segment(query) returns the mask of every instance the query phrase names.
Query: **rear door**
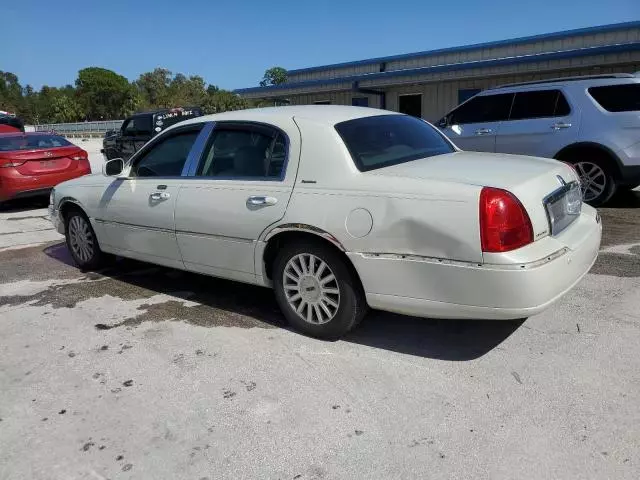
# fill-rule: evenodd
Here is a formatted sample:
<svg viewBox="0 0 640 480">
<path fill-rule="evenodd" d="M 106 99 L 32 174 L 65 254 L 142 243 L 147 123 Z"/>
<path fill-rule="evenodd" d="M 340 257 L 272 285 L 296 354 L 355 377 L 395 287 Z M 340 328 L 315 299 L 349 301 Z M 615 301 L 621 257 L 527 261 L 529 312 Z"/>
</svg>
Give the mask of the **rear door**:
<svg viewBox="0 0 640 480">
<path fill-rule="evenodd" d="M 255 281 L 254 254 L 257 240 L 264 230 L 284 216 L 294 184 L 300 145 L 300 135 L 291 118 L 290 127 L 285 131 L 274 126 L 248 122 L 216 122 L 214 130 L 193 177 L 183 184 L 176 206 L 176 234 L 186 269 L 244 281 Z"/>
<path fill-rule="evenodd" d="M 501 123 L 498 130 L 496 140 L 496 151 L 501 153 L 522 154 L 534 156 L 551 158 L 564 147 L 576 141 L 579 129 L 580 115 L 576 108 L 572 108 L 562 90 L 555 88 L 548 88 L 517 92 L 514 100 L 509 119 Z"/>
<path fill-rule="evenodd" d="M 447 126 L 443 131 L 460 149 L 472 151 L 494 152 L 496 147 L 496 134 L 502 121 L 508 118 L 513 98 L 513 93 L 505 93 L 501 94 L 479 95 L 472 98 L 455 109 L 446 116 Z"/>
</svg>

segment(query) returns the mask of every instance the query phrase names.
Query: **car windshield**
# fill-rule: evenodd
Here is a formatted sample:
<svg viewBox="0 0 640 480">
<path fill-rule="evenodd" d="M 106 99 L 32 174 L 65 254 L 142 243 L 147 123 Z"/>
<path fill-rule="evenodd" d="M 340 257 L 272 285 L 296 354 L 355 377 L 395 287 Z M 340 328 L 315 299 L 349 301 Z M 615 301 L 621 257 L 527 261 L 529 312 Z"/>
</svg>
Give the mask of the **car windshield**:
<svg viewBox="0 0 640 480">
<path fill-rule="evenodd" d="M 444 137 L 441 133 L 424 121 L 414 117 L 403 115 L 381 115 L 356 119 L 338 123 L 335 127 L 346 145 L 359 171 L 366 171 L 385 167 L 427 157 L 454 152 L 454 148 Z"/>
<path fill-rule="evenodd" d="M 11 136 L 0 138 L 0 151 L 4 152 L 9 151 L 29 150 L 38 149 L 45 149 L 68 146 L 73 145 L 61 136 L 53 135 L 19 135 L 17 136 Z"/>
</svg>

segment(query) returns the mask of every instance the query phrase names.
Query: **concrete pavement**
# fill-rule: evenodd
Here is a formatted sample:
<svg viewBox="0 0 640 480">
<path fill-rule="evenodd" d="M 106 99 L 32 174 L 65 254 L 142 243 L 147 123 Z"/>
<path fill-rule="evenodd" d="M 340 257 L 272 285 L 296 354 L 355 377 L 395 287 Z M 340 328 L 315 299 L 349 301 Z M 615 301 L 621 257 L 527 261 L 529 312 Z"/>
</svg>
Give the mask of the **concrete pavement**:
<svg viewBox="0 0 640 480">
<path fill-rule="evenodd" d="M 99 273 L 82 273 L 74 267 L 61 240 L 48 238 L 41 212 L 27 207 L 0 214 L 0 237 L 14 238 L 18 245 L 6 240 L 0 261 L 0 479 L 203 478 L 331 479 L 335 478 L 638 479 L 640 469 L 640 192 L 620 196 L 611 208 L 601 209 L 605 231 L 600 259 L 578 287 L 549 310 L 524 322 L 434 321 L 373 312 L 352 335 L 338 342 L 321 342 L 286 330 L 271 291 L 125 260 Z M 27 238 L 17 237 L 12 229 L 23 230 Z"/>
</svg>

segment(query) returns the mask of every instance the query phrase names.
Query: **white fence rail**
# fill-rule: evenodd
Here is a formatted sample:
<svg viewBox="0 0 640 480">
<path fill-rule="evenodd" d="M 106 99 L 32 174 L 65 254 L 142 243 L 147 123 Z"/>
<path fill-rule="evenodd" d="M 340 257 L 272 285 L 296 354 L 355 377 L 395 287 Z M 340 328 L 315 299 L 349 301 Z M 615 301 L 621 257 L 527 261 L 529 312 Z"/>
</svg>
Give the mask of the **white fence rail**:
<svg viewBox="0 0 640 480">
<path fill-rule="evenodd" d="M 110 120 L 108 121 L 82 122 L 72 123 L 45 124 L 35 125 L 33 127 L 35 131 L 40 132 L 54 131 L 59 134 L 72 137 L 89 137 L 104 136 L 105 133 L 110 130 L 119 130 L 124 120 Z"/>
</svg>

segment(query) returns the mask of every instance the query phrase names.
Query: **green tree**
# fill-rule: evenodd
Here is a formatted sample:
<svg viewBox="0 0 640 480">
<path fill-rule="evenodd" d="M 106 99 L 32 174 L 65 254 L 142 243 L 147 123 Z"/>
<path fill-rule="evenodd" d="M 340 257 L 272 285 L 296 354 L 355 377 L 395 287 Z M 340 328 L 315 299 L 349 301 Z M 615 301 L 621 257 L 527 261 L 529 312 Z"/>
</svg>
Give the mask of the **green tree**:
<svg viewBox="0 0 640 480">
<path fill-rule="evenodd" d="M 78 100 L 88 120 L 94 120 L 122 118 L 130 113 L 129 108 L 135 95 L 134 89 L 126 78 L 110 70 L 97 67 L 89 67 L 79 71 L 76 85 Z"/>
<path fill-rule="evenodd" d="M 48 122 L 53 123 L 62 123 L 75 122 L 81 120 L 83 116 L 82 108 L 77 99 L 62 89 L 54 92 L 51 96 L 48 111 Z"/>
<path fill-rule="evenodd" d="M 172 82 L 172 72 L 163 68 L 157 68 L 152 71 L 141 74 L 135 84 L 140 94 L 143 103 L 146 108 L 166 108 L 170 106 L 170 94 L 169 89 Z"/>
<path fill-rule="evenodd" d="M 183 106 L 189 106 L 200 105 L 204 103 L 207 97 L 206 85 L 204 79 L 199 76 L 192 76 L 188 78 L 181 74 L 176 74 L 171 83 L 169 89 L 169 96 L 170 102 L 172 107 Z"/>
<path fill-rule="evenodd" d="M 264 87 L 274 85 L 284 84 L 287 80 L 287 72 L 285 68 L 279 67 L 273 67 L 266 70 L 263 76 L 263 78 L 260 82 L 260 86 Z"/>
<path fill-rule="evenodd" d="M 6 72 L 0 71 L 0 109 L 16 113 L 20 111 L 23 107 L 22 88 L 16 75 L 10 72 Z"/>
<path fill-rule="evenodd" d="M 202 104 L 204 112 L 207 114 L 218 113 L 226 111 L 243 109 L 248 108 L 248 104 L 246 100 L 239 96 L 229 91 L 218 89 L 210 89 L 206 99 Z"/>
</svg>

